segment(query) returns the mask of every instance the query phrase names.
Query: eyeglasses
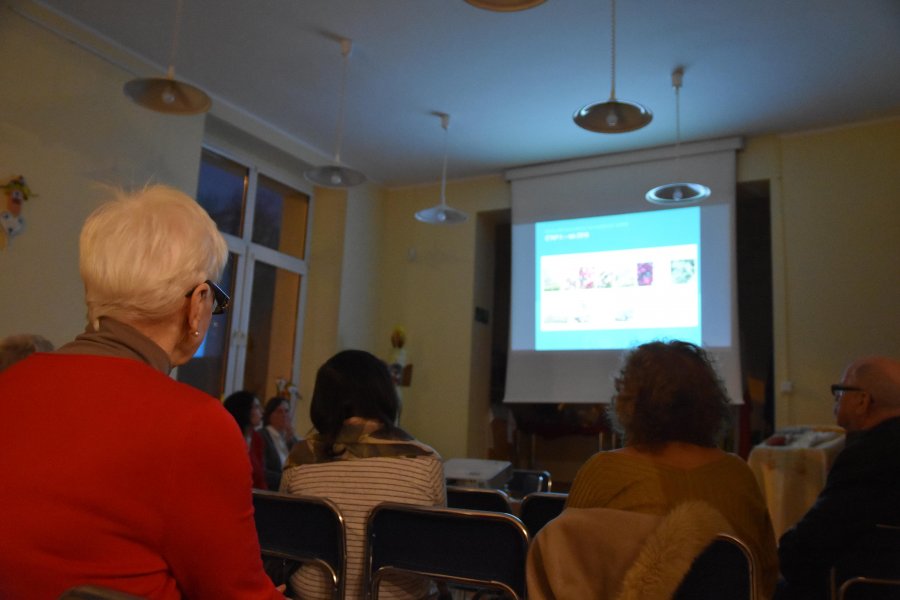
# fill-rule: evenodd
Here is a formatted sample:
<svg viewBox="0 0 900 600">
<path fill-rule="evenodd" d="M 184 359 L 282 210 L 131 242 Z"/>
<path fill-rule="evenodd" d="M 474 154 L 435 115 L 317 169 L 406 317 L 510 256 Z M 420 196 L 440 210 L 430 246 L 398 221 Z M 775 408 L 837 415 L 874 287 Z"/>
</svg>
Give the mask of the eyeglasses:
<svg viewBox="0 0 900 600">
<path fill-rule="evenodd" d="M 213 294 L 213 306 L 212 315 L 224 314 L 230 305 L 230 298 L 226 292 L 211 280 L 207 280 L 203 283 L 208 284 Z M 185 297 L 190 297 L 196 289 L 196 286 L 186 294 Z M 198 286 L 203 284 L 198 284 Z"/>
<path fill-rule="evenodd" d="M 832 384 L 830 388 L 833 396 L 837 399 L 845 392 L 865 392 L 862 388 L 854 386 L 848 386 L 840 384 Z"/>
</svg>

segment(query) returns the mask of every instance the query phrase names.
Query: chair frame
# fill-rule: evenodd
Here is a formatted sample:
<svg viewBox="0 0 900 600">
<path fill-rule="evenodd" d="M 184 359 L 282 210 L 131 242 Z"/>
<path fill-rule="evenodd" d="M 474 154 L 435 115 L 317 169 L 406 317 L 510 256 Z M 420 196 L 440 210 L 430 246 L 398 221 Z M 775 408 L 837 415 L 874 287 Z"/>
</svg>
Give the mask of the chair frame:
<svg viewBox="0 0 900 600">
<path fill-rule="evenodd" d="M 506 486 L 506 492 L 512 497 L 520 499 L 531 493 L 548 492 L 552 492 L 552 477 L 550 472 L 546 470 L 528 469 L 513 469 L 511 477 Z M 538 480 L 538 489 L 534 490 L 522 490 L 509 487 L 516 478 L 532 476 Z"/>
<path fill-rule="evenodd" d="M 756 579 L 757 577 L 758 566 L 755 558 L 749 546 L 741 539 L 729 533 L 718 533 L 713 539 L 707 547 L 697 558 L 701 556 L 713 546 L 717 542 L 725 542 L 737 548 L 743 555 L 746 561 L 749 580 L 748 585 L 748 595 L 750 600 L 757 600 L 759 597 L 759 591 Z M 680 598 L 677 590 L 673 598 Z M 694 566 L 687 572 L 690 573 Z"/>
<path fill-rule="evenodd" d="M 63 593 L 58 600 L 143 600 L 143 597 L 137 596 L 100 585 L 81 585 L 70 588 Z"/>
<path fill-rule="evenodd" d="M 861 576 L 856 576 L 843 581 L 838 591 L 837 598 L 839 600 L 844 600 L 849 589 L 856 584 L 865 584 L 876 585 L 893 586 L 900 592 L 900 579 L 889 579 Z"/>
<path fill-rule="evenodd" d="M 337 505 L 327 498 L 289 494 L 253 489 L 254 517 L 262 555 L 282 559 L 285 572 L 287 568 L 287 560 L 305 564 L 317 564 L 330 576 L 332 587 L 332 597 L 336 600 L 341 600 L 344 592 L 347 557 L 346 548 L 346 532 L 344 519 Z M 260 526 L 261 512 L 266 504 L 280 505 L 280 510 L 303 513 L 315 509 L 315 522 L 311 525 L 305 525 L 299 521 L 292 524 L 294 528 L 300 527 L 301 532 L 286 545 L 283 540 L 274 540 L 266 539 L 265 528 Z M 334 546 L 332 561 L 320 555 L 315 546 L 317 545 Z M 316 530 L 323 527 L 335 530 L 337 539 L 333 539 L 326 533 Z M 329 520 L 323 523 L 319 520 L 324 516 Z"/>
<path fill-rule="evenodd" d="M 838 569 L 833 565 L 829 571 L 829 588 L 831 600 L 844 600 L 849 588 L 855 584 L 866 584 L 896 586 L 900 592 L 900 580 L 892 576 L 886 577 L 880 572 L 878 576 L 868 575 L 854 575 L 841 580 L 838 586 Z M 877 523 L 874 530 L 894 538 L 892 547 L 900 549 L 896 544 L 900 543 L 900 525 Z"/>
<path fill-rule="evenodd" d="M 502 490 L 489 488 L 480 488 L 446 485 L 448 508 L 467 510 L 475 510 L 513 514 L 512 506 L 509 495 Z"/>
<path fill-rule="evenodd" d="M 519 516 L 525 525 L 532 540 L 537 533 L 549 520 L 541 519 L 542 523 L 539 527 L 535 527 L 534 521 L 531 517 L 533 516 L 534 506 L 547 506 L 551 504 L 555 505 L 561 502 L 561 506 L 558 515 L 564 508 L 568 497 L 568 493 L 550 492 L 533 492 L 523 497 L 519 509 Z"/>
<path fill-rule="evenodd" d="M 518 518 L 510 514 L 496 512 L 383 503 L 373 510 L 367 521 L 367 539 L 365 571 L 366 600 L 377 600 L 380 582 L 385 575 L 391 573 L 413 574 L 448 583 L 503 591 L 515 600 L 525 600 L 525 563 L 529 540 L 527 530 Z M 502 549 L 522 556 L 513 559 L 513 563 L 520 564 L 520 569 L 517 573 L 485 577 L 462 573 L 469 568 L 440 563 L 438 557 L 433 564 L 423 565 L 429 561 L 418 548 L 409 548 L 409 556 L 396 557 L 382 562 L 379 557 L 383 550 L 379 541 L 379 533 L 382 519 L 398 518 L 413 518 L 422 528 L 416 530 L 424 534 L 424 527 L 430 526 L 439 531 L 429 542 L 428 547 L 435 547 L 452 539 L 452 546 L 472 544 L 473 540 L 463 525 L 483 522 L 509 529 L 510 538 L 515 538 L 515 543 L 503 540 Z M 497 556 L 492 551 L 489 556 Z"/>
</svg>

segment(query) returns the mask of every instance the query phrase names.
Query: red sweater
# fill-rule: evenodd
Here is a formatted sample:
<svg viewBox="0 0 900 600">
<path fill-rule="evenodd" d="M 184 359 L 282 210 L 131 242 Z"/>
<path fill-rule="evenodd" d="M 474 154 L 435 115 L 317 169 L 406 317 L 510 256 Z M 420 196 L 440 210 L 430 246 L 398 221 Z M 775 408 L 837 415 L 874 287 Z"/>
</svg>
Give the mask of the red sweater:
<svg viewBox="0 0 900 600">
<path fill-rule="evenodd" d="M 0 374 L 0 598 L 55 599 L 68 587 L 88 583 L 103 585 L 152 599 L 205 598 L 265 599 L 282 598 L 263 571 L 253 519 L 250 466 L 245 443 L 233 419 L 216 400 L 135 360 L 84 355 L 36 354 Z"/>
</svg>

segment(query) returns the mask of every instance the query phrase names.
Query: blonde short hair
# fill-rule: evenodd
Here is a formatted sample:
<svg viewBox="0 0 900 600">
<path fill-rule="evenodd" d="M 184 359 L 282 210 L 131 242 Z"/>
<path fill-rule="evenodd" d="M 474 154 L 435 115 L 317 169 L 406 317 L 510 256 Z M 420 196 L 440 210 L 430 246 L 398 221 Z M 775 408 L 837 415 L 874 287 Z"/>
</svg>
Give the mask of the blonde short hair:
<svg viewBox="0 0 900 600">
<path fill-rule="evenodd" d="M 182 306 L 186 293 L 207 279 L 218 280 L 227 257 L 227 246 L 215 223 L 196 201 L 179 190 L 163 185 L 153 185 L 133 193 L 118 191 L 115 198 L 96 209 L 85 222 L 80 235 L 80 272 L 84 283 L 89 322 L 97 329 L 100 317 L 108 316 L 120 320 L 156 321 L 171 315 Z"/>
</svg>

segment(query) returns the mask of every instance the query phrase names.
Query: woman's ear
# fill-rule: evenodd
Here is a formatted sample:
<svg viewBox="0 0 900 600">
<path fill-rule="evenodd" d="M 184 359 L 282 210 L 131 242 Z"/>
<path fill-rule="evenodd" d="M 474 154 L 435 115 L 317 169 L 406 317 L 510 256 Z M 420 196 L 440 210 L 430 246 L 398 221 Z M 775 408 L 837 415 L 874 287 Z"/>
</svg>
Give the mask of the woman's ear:
<svg viewBox="0 0 900 600">
<path fill-rule="evenodd" d="M 211 292 L 208 284 L 204 283 L 196 287 L 190 296 L 186 323 L 190 334 L 199 331 L 202 320 L 202 315 L 206 303 L 206 299 Z"/>
</svg>

